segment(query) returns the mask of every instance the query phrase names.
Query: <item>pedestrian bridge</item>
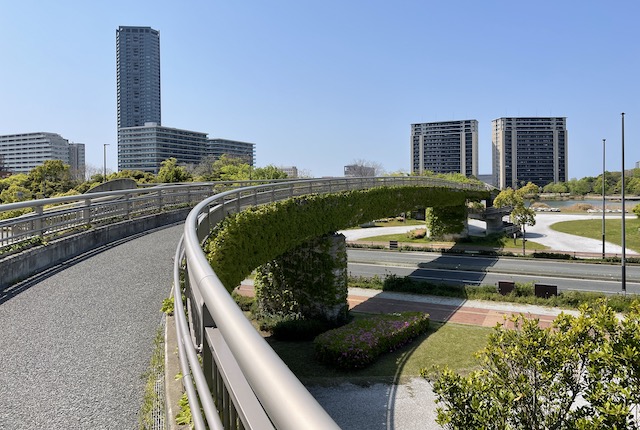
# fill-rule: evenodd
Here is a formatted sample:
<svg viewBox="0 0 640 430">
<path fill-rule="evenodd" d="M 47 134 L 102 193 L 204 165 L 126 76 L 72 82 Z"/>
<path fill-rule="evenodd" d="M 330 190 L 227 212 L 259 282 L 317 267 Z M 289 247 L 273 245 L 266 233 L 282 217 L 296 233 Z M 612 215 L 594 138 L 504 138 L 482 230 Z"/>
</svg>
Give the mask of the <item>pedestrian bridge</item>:
<svg viewBox="0 0 640 430">
<path fill-rule="evenodd" d="M 179 211 L 198 202 L 188 215 L 184 227 L 184 234 L 176 251 L 174 273 L 174 296 L 182 297 L 181 280 L 184 279 L 188 297 L 189 320 L 183 306 L 176 305 L 178 346 L 184 384 L 192 411 L 203 410 L 204 415 L 194 414 L 194 428 L 266 428 L 291 429 L 308 428 L 327 429 L 338 427 L 257 332 L 235 304 L 228 291 L 232 286 L 223 284 L 208 262 L 201 245 L 207 238 L 213 226 L 229 215 L 255 206 L 307 195 L 332 195 L 358 192 L 380 188 L 394 188 L 402 201 L 404 191 L 420 188 L 427 195 L 434 190 L 474 199 L 488 197 L 488 190 L 474 185 L 420 177 L 400 177 L 396 178 L 365 178 L 286 181 L 267 184 L 188 184 L 159 186 L 141 190 L 127 190 L 6 205 L 0 205 L 0 212 L 32 207 L 33 213 L 0 222 L 0 246 L 18 245 L 37 237 L 61 237 L 50 242 L 48 252 L 60 256 L 49 260 L 49 264 L 56 264 L 69 257 L 69 246 L 56 247 L 53 242 L 65 242 L 64 232 L 76 232 L 72 237 L 84 234 L 84 242 L 101 241 L 130 233 L 126 226 L 133 224 L 140 230 L 165 221 L 149 222 L 151 218 L 170 218 L 163 214 Z M 366 207 L 354 207 L 354 211 L 359 211 L 378 215 L 376 211 L 366 212 Z M 45 209 L 44 204 L 57 204 L 53 209 Z M 113 234 L 90 234 L 99 230 Z M 79 244 L 71 252 L 81 251 Z M 426 198 L 423 204 L 430 206 Z M 159 215 L 153 212 L 164 211 Z"/>
</svg>

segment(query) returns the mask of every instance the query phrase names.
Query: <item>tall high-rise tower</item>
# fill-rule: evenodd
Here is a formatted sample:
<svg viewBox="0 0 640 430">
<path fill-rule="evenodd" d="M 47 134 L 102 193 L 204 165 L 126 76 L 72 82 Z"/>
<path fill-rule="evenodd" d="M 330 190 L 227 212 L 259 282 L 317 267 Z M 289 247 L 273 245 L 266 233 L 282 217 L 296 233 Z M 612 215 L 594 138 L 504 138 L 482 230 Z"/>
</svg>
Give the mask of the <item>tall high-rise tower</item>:
<svg viewBox="0 0 640 430">
<path fill-rule="evenodd" d="M 566 126 L 566 117 L 502 117 L 492 121 L 492 153 L 494 185 L 502 189 L 509 187 L 515 189 L 530 182 L 542 187 L 550 183 L 564 182 L 568 181 L 568 134 Z"/>
<path fill-rule="evenodd" d="M 117 128 L 144 126 L 148 121 L 161 125 L 160 57 L 160 49 L 159 32 L 149 27 L 140 27 L 120 26 L 116 31 L 117 92 Z"/>
<path fill-rule="evenodd" d="M 442 122 L 418 123 L 411 125 L 411 172 L 419 174 L 429 171 L 436 173 L 460 173 L 466 176 L 478 176 L 478 120 L 455 120 Z"/>
</svg>

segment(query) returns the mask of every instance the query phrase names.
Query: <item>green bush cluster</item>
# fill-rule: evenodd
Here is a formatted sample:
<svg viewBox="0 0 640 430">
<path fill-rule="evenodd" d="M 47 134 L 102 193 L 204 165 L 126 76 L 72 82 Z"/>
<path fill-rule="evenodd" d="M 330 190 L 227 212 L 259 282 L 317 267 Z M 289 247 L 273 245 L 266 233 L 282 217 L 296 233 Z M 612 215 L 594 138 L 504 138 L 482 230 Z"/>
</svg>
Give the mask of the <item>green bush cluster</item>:
<svg viewBox="0 0 640 430">
<path fill-rule="evenodd" d="M 406 234 L 409 239 L 421 239 L 426 237 L 426 229 L 417 229 L 407 232 Z"/>
<path fill-rule="evenodd" d="M 234 291 L 232 294 L 232 297 L 240 309 L 245 312 L 252 311 L 255 303 L 255 298 L 247 296 L 241 295 Z"/>
<path fill-rule="evenodd" d="M 345 370 L 364 368 L 374 362 L 381 354 L 395 350 L 427 331 L 429 324 L 429 315 L 421 312 L 404 312 L 392 314 L 378 315 L 354 321 L 342 327 L 328 331 L 316 337 L 314 344 L 316 357 L 320 361 Z"/>
</svg>

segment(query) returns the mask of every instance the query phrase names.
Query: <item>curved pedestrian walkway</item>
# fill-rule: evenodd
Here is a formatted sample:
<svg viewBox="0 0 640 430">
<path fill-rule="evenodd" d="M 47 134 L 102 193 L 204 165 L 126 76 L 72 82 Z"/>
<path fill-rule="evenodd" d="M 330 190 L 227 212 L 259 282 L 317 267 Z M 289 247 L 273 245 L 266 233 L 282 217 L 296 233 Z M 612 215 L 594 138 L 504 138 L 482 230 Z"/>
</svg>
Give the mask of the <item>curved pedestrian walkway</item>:
<svg viewBox="0 0 640 430">
<path fill-rule="evenodd" d="M 81 257 L 38 278 L 26 281 L 0 293 L 0 429 L 138 429 L 138 416 L 145 382 L 141 377 L 148 367 L 153 349 L 153 342 L 160 325 L 162 300 L 169 295 L 172 282 L 173 258 L 183 227 L 179 225 L 152 232 L 91 253 L 91 258 Z"/>
</svg>

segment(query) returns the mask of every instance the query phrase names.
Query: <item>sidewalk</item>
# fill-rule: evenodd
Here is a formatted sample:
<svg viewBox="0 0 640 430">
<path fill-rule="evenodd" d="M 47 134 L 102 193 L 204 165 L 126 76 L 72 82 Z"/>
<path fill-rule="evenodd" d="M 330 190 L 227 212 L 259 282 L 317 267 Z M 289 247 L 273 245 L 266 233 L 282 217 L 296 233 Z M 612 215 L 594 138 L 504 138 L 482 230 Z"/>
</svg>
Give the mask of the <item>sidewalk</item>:
<svg viewBox="0 0 640 430">
<path fill-rule="evenodd" d="M 542 326 L 549 326 L 556 316 L 563 312 L 577 315 L 578 311 L 513 303 L 469 300 L 454 298 L 419 295 L 358 288 L 349 288 L 348 297 L 349 308 L 354 311 L 368 313 L 385 313 L 407 311 L 419 311 L 428 313 L 433 321 L 444 322 L 450 322 L 487 327 L 492 327 L 504 321 L 505 316 L 522 314 L 529 318 L 537 318 Z M 253 296 L 253 286 L 246 280 L 237 291 L 240 295 Z"/>
</svg>

